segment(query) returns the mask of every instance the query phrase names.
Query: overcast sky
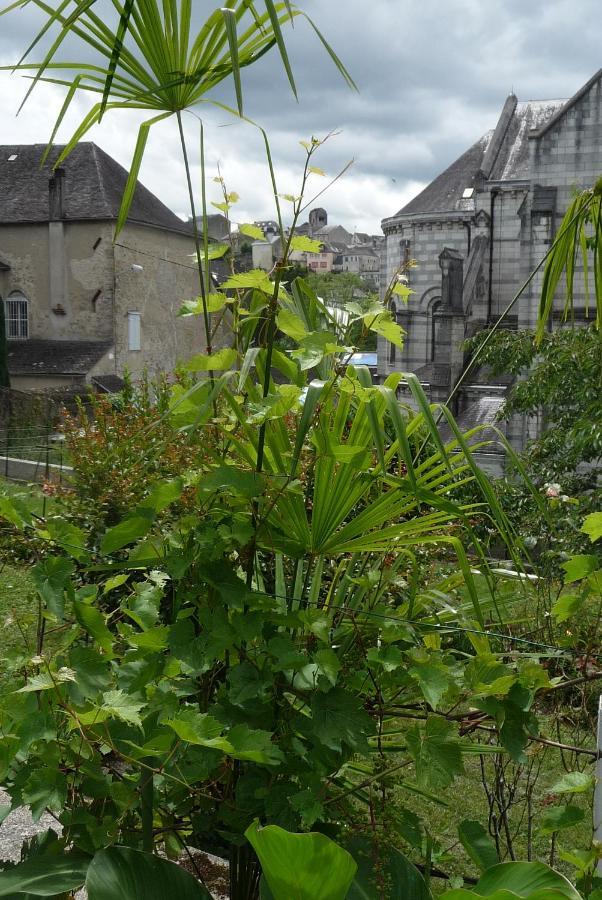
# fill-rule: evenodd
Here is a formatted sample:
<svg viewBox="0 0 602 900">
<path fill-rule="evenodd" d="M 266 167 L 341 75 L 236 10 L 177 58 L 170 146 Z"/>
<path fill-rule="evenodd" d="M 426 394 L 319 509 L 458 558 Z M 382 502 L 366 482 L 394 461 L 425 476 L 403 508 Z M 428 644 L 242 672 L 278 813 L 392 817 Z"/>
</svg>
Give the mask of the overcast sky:
<svg viewBox="0 0 602 900">
<path fill-rule="evenodd" d="M 359 94 L 348 89 L 308 25 L 301 21 L 285 33 L 299 90 L 299 103 L 293 97 L 275 51 L 244 72 L 245 112 L 269 131 L 280 192 L 296 194 L 304 154 L 298 141 L 339 131 L 315 160 L 332 177 L 353 157 L 355 165 L 318 203 L 328 209 L 330 222 L 344 224 L 348 229 L 380 233 L 380 219 L 393 214 L 496 122 L 504 99 L 512 89 L 520 99 L 568 98 L 602 66 L 600 0 L 372 0 L 298 0 L 298 5 L 312 17 L 348 67 L 359 88 Z M 218 161 L 230 189 L 241 195 L 233 216 L 238 222 L 275 218 L 260 133 L 216 110 L 204 107 L 208 174 L 215 175 Z M 19 116 L 15 113 L 27 85 L 20 76 L 0 71 L 0 143 L 46 142 L 63 99 L 62 88 L 40 84 Z M 162 123 L 152 134 L 140 179 L 180 216 L 187 217 L 188 207 L 175 122 Z M 127 167 L 135 144 L 140 115 L 117 112 L 88 136 Z M 36 29 L 36 11 L 31 5 L 0 19 L 0 63 L 14 63 Z M 68 137 L 87 108 L 83 97 L 65 121 L 58 138 Z M 198 149 L 198 129 L 191 120 L 187 130 L 193 156 Z M 215 98 L 234 104 L 233 88 L 228 84 Z M 204 15 L 215 3 L 193 0 Z M 210 184 L 209 198 L 219 200 L 217 185 Z M 324 182 L 315 176 L 316 192 Z"/>
</svg>

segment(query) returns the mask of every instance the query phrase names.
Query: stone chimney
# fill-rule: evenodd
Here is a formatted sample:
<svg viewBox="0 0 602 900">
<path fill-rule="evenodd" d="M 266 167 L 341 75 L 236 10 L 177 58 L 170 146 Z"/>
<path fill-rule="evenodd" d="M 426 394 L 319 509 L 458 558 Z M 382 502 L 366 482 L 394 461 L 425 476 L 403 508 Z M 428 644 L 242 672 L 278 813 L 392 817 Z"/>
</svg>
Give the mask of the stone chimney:
<svg viewBox="0 0 602 900">
<path fill-rule="evenodd" d="M 63 220 L 64 216 L 64 188 L 65 172 L 63 168 L 57 168 L 49 180 L 49 218 L 50 222 Z"/>
<path fill-rule="evenodd" d="M 49 180 L 49 304 L 51 312 L 51 328 L 55 337 L 60 337 L 64 326 L 64 318 L 68 312 L 68 300 L 66 288 L 66 261 L 64 224 L 65 212 L 64 206 L 65 194 L 65 171 L 61 168 L 57 168 Z"/>
</svg>

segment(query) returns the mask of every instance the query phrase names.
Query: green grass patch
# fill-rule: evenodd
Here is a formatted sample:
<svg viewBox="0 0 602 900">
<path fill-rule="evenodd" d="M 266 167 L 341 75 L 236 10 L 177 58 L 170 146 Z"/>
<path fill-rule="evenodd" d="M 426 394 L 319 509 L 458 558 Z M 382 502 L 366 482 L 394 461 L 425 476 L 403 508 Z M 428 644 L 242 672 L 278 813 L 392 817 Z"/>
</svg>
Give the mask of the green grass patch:
<svg viewBox="0 0 602 900">
<path fill-rule="evenodd" d="M 2 631 L 2 639 L 0 657 L 0 686 L 4 688 L 8 687 L 11 679 L 10 673 L 22 661 L 36 654 L 35 642 L 37 615 L 37 604 L 33 582 L 30 574 L 26 566 L 0 565 L 0 627 Z"/>
</svg>

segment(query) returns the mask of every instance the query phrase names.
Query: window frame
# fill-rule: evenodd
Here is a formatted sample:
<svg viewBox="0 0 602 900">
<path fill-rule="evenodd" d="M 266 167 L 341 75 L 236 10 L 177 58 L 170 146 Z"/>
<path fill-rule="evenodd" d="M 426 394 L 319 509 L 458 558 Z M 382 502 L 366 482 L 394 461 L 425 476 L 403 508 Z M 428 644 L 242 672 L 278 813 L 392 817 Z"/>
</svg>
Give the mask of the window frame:
<svg viewBox="0 0 602 900">
<path fill-rule="evenodd" d="M 6 338 L 8 340 L 25 340 L 29 339 L 29 301 L 25 294 L 19 290 L 15 290 L 3 298 Z M 16 311 L 12 313 L 13 308 Z"/>
<path fill-rule="evenodd" d="M 138 352 L 142 350 L 141 329 L 141 313 L 138 311 L 128 311 L 127 316 L 127 334 L 128 352 Z M 134 323 L 136 323 L 134 328 Z"/>
</svg>

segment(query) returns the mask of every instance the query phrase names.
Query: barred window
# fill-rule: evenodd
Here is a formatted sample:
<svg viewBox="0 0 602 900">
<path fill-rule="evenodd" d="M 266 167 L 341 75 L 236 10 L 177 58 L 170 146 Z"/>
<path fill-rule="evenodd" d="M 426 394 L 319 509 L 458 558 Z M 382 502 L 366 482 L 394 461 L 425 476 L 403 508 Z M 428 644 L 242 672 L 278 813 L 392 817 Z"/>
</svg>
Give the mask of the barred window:
<svg viewBox="0 0 602 900">
<path fill-rule="evenodd" d="M 4 301 L 4 306 L 6 329 L 6 334 L 8 339 L 27 339 L 29 335 L 28 320 L 28 301 L 24 294 L 18 291 L 14 291 Z"/>
</svg>

